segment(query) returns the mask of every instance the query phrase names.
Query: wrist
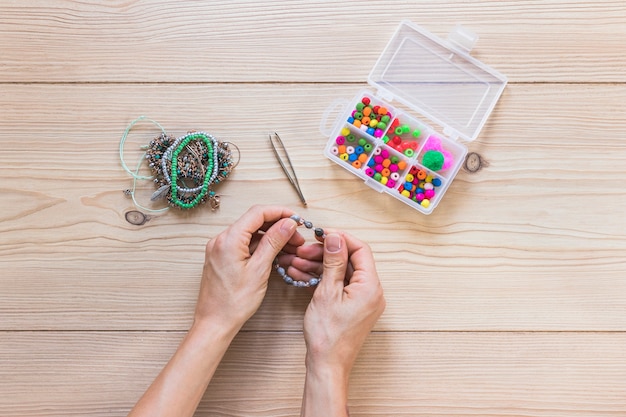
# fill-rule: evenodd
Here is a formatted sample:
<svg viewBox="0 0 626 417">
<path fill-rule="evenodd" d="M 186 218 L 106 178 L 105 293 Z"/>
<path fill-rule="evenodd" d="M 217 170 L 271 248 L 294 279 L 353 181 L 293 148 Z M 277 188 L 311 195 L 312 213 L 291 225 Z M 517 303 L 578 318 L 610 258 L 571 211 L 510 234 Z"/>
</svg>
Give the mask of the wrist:
<svg viewBox="0 0 626 417">
<path fill-rule="evenodd" d="M 349 371 L 345 367 L 319 362 L 311 363 L 307 360 L 306 370 L 305 387 L 301 416 L 308 417 L 335 416 L 335 417 L 348 416 L 348 410 L 347 403 L 348 393 Z"/>
<path fill-rule="evenodd" d="M 223 321 L 206 317 L 201 319 L 195 319 L 188 333 L 188 338 L 200 341 L 206 341 L 210 343 L 221 342 L 229 345 L 240 330 L 241 326 L 234 323 L 227 323 Z"/>
</svg>

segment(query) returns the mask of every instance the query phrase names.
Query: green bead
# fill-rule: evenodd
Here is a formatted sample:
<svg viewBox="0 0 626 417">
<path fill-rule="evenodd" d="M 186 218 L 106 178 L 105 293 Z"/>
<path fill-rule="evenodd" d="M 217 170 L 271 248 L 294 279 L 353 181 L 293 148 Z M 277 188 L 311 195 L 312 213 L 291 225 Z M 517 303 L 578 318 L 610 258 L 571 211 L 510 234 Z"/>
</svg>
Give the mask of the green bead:
<svg viewBox="0 0 626 417">
<path fill-rule="evenodd" d="M 365 106 L 362 102 L 360 102 L 356 104 L 356 110 L 360 111 L 358 112 L 362 111 Z"/>
<path fill-rule="evenodd" d="M 363 138 L 362 138 L 358 141 L 358 145 L 361 146 L 365 146 L 365 145 L 367 142 L 367 140 Z"/>
<path fill-rule="evenodd" d="M 416 138 L 418 138 L 421 134 L 420 130 L 417 130 L 417 129 L 413 131 L 412 136 Z"/>
<path fill-rule="evenodd" d="M 422 164 L 427 168 L 431 170 L 436 171 L 440 170 L 443 166 L 444 161 L 444 157 L 442 153 L 438 151 L 430 150 L 425 153 L 422 158 Z"/>
</svg>

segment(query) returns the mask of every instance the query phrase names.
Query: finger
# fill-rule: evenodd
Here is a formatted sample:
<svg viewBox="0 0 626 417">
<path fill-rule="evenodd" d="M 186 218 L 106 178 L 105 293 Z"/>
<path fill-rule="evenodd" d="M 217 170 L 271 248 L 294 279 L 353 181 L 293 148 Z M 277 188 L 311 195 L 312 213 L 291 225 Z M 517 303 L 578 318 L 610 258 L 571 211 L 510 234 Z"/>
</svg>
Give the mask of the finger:
<svg viewBox="0 0 626 417">
<path fill-rule="evenodd" d="M 365 282 L 372 285 L 378 285 L 379 281 L 372 252 L 369 245 L 348 234 L 344 234 L 343 236 L 346 243 L 350 264 L 354 270 L 350 282 Z M 358 272 L 365 272 L 363 273 L 356 273 Z"/>
<path fill-rule="evenodd" d="M 290 266 L 286 271 L 287 275 L 288 275 L 293 279 L 295 280 L 308 282 L 310 279 L 315 278 L 319 278 L 319 275 L 309 273 Z"/>
<path fill-rule="evenodd" d="M 343 291 L 345 274 L 347 269 L 348 259 L 348 251 L 346 243 L 343 237 L 338 233 L 333 232 L 327 235 L 324 244 L 323 267 L 323 278 L 320 284 L 320 289 L 324 289 L 324 293 L 328 292 L 336 296 L 341 296 Z"/>
<path fill-rule="evenodd" d="M 292 218 L 286 218 L 278 221 L 264 234 L 258 244 L 254 253 L 251 258 L 252 268 L 258 268 L 258 270 L 263 270 L 270 267 L 273 261 L 279 253 L 292 237 L 295 232 L 298 225 Z"/>
<path fill-rule="evenodd" d="M 313 243 L 314 244 L 303 245 L 298 247 L 295 252 L 296 255 L 301 258 L 321 262 L 323 258 L 324 250 L 323 244 Z"/>
<path fill-rule="evenodd" d="M 252 234 L 258 231 L 263 227 L 267 227 L 267 224 L 272 224 L 283 218 L 287 218 L 294 214 L 290 209 L 284 207 L 274 206 L 263 206 L 257 205 L 252 207 L 245 213 L 234 223 L 230 226 L 228 233 L 238 238 L 238 237 L 243 235 L 248 236 L 251 238 Z M 270 230 L 272 226 L 271 226 L 266 230 Z"/>
<path fill-rule="evenodd" d="M 304 239 L 300 233 L 296 231 L 288 243 L 283 247 L 282 252 L 296 254 L 297 248 L 304 244 Z M 256 249 L 256 248 L 264 233 L 254 233 L 252 236 L 249 247 L 250 249 L 250 254 L 252 255 Z"/>
</svg>

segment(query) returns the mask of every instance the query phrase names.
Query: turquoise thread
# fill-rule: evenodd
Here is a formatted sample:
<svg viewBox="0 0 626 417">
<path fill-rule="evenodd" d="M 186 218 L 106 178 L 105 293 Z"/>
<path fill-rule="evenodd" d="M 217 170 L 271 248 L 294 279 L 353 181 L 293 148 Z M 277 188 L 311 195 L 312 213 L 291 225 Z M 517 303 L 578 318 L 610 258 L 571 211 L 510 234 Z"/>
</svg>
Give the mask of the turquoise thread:
<svg viewBox="0 0 626 417">
<path fill-rule="evenodd" d="M 139 159 L 136 167 L 135 172 L 131 171 L 126 164 L 124 160 L 124 146 L 130 131 L 137 123 L 144 120 L 150 122 L 155 125 L 161 130 L 163 134 L 166 134 L 164 128 L 157 122 L 145 116 L 140 116 L 130 123 L 124 132 L 121 138 L 119 148 L 119 153 L 121 164 L 124 170 L 132 176 L 133 180 L 133 185 L 129 193 L 136 207 L 147 212 L 156 213 L 161 213 L 169 210 L 169 207 L 158 209 L 152 209 L 145 207 L 138 203 L 135 196 L 135 192 L 137 184 L 137 180 L 153 180 L 155 176 L 142 176 L 138 174 L 142 163 L 146 156 L 145 151 Z M 143 145 L 141 149 L 146 149 Z"/>
</svg>

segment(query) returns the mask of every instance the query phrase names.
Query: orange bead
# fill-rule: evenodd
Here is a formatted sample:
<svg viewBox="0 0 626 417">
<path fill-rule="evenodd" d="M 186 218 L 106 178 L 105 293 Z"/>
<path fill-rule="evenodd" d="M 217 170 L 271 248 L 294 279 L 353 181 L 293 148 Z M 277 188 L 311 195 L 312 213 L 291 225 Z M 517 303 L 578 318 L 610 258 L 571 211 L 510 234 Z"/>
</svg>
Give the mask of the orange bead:
<svg viewBox="0 0 626 417">
<path fill-rule="evenodd" d="M 357 169 L 360 169 L 362 165 L 361 162 L 362 161 L 356 160 L 352 162 L 352 166 Z"/>
<path fill-rule="evenodd" d="M 404 160 L 400 160 L 397 165 L 399 170 L 403 170 L 405 169 L 407 164 Z"/>
<path fill-rule="evenodd" d="M 365 116 L 369 117 L 371 115 L 372 111 L 373 110 L 369 107 L 366 107 L 362 110 L 362 114 Z"/>
<path fill-rule="evenodd" d="M 369 125 L 371 119 L 368 117 L 364 116 L 361 120 L 361 123 L 365 125 Z"/>
<path fill-rule="evenodd" d="M 383 107 L 380 107 L 378 110 L 378 114 L 382 116 L 382 115 L 386 115 L 388 112 L 387 108 Z"/>
<path fill-rule="evenodd" d="M 382 163 L 383 167 L 387 168 L 389 167 L 391 163 L 390 159 L 384 159 Z"/>
<path fill-rule="evenodd" d="M 391 173 L 391 172 L 388 168 L 384 168 L 381 172 L 381 175 L 384 177 L 389 177 Z"/>
<path fill-rule="evenodd" d="M 362 163 L 363 163 L 367 162 L 368 158 L 368 155 L 365 153 L 363 153 L 359 155 L 358 160 Z"/>
<path fill-rule="evenodd" d="M 353 122 L 353 125 L 358 128 L 360 128 L 361 124 L 361 121 L 360 120 L 356 120 L 356 118 Z"/>
<path fill-rule="evenodd" d="M 339 154 L 343 154 L 346 153 L 346 145 L 341 145 L 339 146 L 338 147 L 338 152 Z"/>
<path fill-rule="evenodd" d="M 417 174 L 418 179 L 421 180 L 425 179 L 427 175 L 427 173 L 423 170 L 419 170 Z"/>
</svg>

